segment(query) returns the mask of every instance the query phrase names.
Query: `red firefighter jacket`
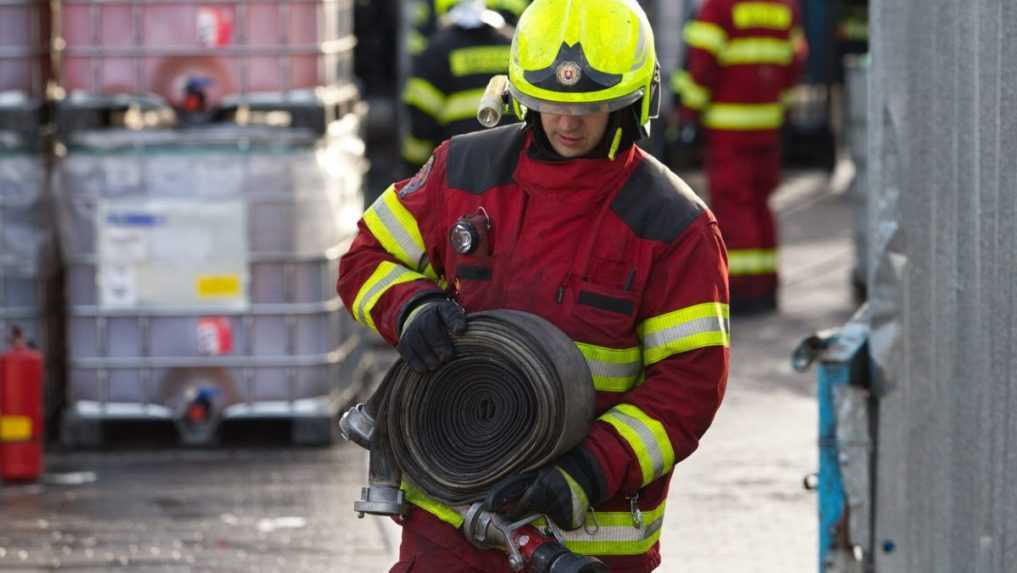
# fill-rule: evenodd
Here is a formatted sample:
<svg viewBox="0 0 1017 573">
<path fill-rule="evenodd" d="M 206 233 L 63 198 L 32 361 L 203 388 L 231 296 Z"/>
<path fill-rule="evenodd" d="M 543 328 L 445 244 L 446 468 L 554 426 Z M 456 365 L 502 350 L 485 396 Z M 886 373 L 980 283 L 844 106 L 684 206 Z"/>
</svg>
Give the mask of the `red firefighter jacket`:
<svg viewBox="0 0 1017 573">
<path fill-rule="evenodd" d="M 597 527 L 566 532 L 566 545 L 576 552 L 605 556 L 611 567 L 651 568 L 659 562 L 658 541 L 672 467 L 693 452 L 712 420 L 724 394 L 729 360 L 729 316 L 725 249 L 714 216 L 684 182 L 636 146 L 612 159 L 578 159 L 548 164 L 528 154 L 533 135 L 520 124 L 455 137 L 441 145 L 416 177 L 394 184 L 368 209 L 360 223 L 360 232 L 340 264 L 339 293 L 357 320 L 379 332 L 389 343 L 397 343 L 400 314 L 410 301 L 446 290 L 470 312 L 498 308 L 528 311 L 551 321 L 573 339 L 588 361 L 597 391 L 597 418 L 584 444 L 598 460 L 613 498 L 595 508 Z M 491 224 L 488 254 L 459 255 L 449 245 L 448 231 L 460 217 L 482 210 L 487 213 Z M 409 500 L 458 528 L 463 519 L 409 486 Z"/>
<path fill-rule="evenodd" d="M 699 116 L 704 126 L 722 138 L 737 140 L 776 143 L 777 131 L 783 123 L 786 103 L 789 98 L 789 91 L 800 75 L 807 53 L 807 45 L 800 27 L 800 14 L 797 0 L 707 0 L 694 20 L 685 27 L 684 35 L 688 48 L 687 71 L 675 74 L 671 84 L 681 98 L 683 119 L 691 120 Z"/>
</svg>

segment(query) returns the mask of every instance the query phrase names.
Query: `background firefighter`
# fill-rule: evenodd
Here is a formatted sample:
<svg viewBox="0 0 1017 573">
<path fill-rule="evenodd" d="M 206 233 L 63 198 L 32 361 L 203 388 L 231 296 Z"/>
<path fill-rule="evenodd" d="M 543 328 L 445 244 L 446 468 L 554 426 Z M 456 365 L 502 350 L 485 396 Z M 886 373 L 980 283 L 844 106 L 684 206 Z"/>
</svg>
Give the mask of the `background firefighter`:
<svg viewBox="0 0 1017 573">
<path fill-rule="evenodd" d="M 682 180 L 634 144 L 648 132 L 659 98 L 659 74 L 650 25 L 636 0 L 536 0 L 523 14 L 514 37 L 509 68 L 510 92 L 525 122 L 452 138 L 440 145 L 415 177 L 391 185 L 363 216 L 357 237 L 340 264 L 339 293 L 355 318 L 397 346 L 406 363 L 419 370 L 434 370 L 454 355 L 453 336 L 466 328 L 462 313 L 499 308 L 525 310 L 549 320 L 574 340 L 590 366 L 597 392 L 597 418 L 582 444 L 546 468 L 511 478 L 491 489 L 487 507 L 513 516 L 543 512 L 564 530 L 565 546 L 578 553 L 599 556 L 615 572 L 647 572 L 660 564 L 659 540 L 672 469 L 696 449 L 723 398 L 729 363 L 729 323 L 726 251 L 714 216 Z M 412 506 L 404 520 L 400 560 L 392 570 L 509 572 L 504 553 L 476 550 L 458 530 L 463 517 L 412 487 L 405 488 Z M 488 235 L 472 250 L 454 248 L 449 231 L 461 219 L 475 220 L 481 214 Z"/>
<path fill-rule="evenodd" d="M 493 75 L 507 72 L 512 30 L 498 13 L 485 8 L 485 0 L 460 0 L 441 19 L 442 25 L 433 35 L 426 49 L 413 59 L 410 76 L 407 80 L 402 99 L 408 110 L 409 130 L 403 137 L 401 152 L 407 174 L 411 174 L 423 165 L 437 144 L 452 136 L 481 129 L 476 117 L 476 109 L 488 80 Z"/>
<path fill-rule="evenodd" d="M 711 206 L 717 216 L 729 251 L 731 300 L 732 313 L 769 312 L 777 308 L 778 275 L 776 222 L 767 200 L 780 183 L 780 151 L 779 132 L 785 117 L 784 101 L 799 76 L 808 50 L 799 23 L 800 14 L 797 0 L 705 0 L 696 18 L 686 26 L 684 33 L 688 48 L 688 70 L 674 74 L 672 84 L 680 98 L 683 139 L 690 139 L 700 123 L 706 130 L 706 166 Z"/>
</svg>

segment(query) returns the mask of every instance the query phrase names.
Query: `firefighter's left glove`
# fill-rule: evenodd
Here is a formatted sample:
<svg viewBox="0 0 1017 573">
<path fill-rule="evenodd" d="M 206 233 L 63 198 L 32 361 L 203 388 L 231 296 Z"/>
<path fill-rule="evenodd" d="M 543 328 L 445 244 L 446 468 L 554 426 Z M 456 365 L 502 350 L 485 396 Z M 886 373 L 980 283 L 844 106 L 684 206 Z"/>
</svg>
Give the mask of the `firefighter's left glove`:
<svg viewBox="0 0 1017 573">
<path fill-rule="evenodd" d="M 465 333 L 467 326 L 465 310 L 456 302 L 448 298 L 423 299 L 407 311 L 403 321 L 399 342 L 397 347 L 400 354 L 409 367 L 419 372 L 433 371 L 453 357 L 455 350 L 452 336 Z"/>
<path fill-rule="evenodd" d="M 579 447 L 542 469 L 511 476 L 496 484 L 488 493 L 484 501 L 484 509 L 502 514 L 512 519 L 517 519 L 536 514 L 544 514 L 559 527 L 566 530 L 572 530 L 583 526 L 590 506 L 602 500 L 603 480 L 599 465 L 588 451 Z"/>
</svg>

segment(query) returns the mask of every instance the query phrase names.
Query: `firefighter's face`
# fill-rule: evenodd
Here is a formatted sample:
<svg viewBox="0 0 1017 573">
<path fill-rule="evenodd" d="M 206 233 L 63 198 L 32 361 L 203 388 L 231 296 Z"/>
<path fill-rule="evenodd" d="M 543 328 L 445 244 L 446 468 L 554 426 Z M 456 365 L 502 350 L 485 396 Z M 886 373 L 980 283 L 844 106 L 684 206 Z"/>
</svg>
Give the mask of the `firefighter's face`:
<svg viewBox="0 0 1017 573">
<path fill-rule="evenodd" d="M 540 114 L 542 126 L 554 150 L 564 157 L 570 158 L 585 155 L 597 146 L 604 135 L 609 119 L 609 112 L 600 112 L 583 115 L 558 115 L 544 112 Z"/>
</svg>

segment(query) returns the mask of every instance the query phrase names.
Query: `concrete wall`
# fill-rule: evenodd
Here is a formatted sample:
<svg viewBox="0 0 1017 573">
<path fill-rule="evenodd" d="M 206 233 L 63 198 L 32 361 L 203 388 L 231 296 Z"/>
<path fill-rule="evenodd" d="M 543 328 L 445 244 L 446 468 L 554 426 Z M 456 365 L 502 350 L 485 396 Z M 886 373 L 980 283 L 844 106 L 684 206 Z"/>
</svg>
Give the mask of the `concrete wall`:
<svg viewBox="0 0 1017 573">
<path fill-rule="evenodd" d="M 868 117 L 871 191 L 870 232 L 872 258 L 868 277 L 873 315 L 872 347 L 881 393 L 877 465 L 876 536 L 878 572 L 1011 572 L 1017 564 L 1017 397 L 1017 107 L 1017 3 L 1012 0 L 872 0 L 872 60 Z"/>
</svg>

